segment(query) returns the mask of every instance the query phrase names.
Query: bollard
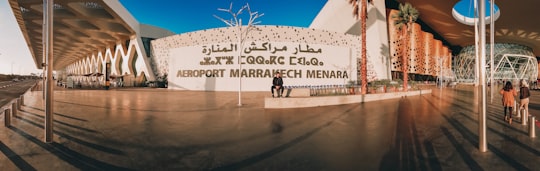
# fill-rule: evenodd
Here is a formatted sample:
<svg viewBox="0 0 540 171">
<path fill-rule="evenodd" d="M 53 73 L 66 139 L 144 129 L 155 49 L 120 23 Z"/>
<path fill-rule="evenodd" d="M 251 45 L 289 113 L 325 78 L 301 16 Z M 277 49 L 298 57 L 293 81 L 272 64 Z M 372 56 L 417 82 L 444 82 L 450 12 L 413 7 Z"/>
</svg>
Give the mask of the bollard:
<svg viewBox="0 0 540 171">
<path fill-rule="evenodd" d="M 512 109 L 515 114 L 519 114 L 516 112 L 520 111 L 515 109 L 517 109 L 517 104 L 518 106 L 517 101 L 518 100 L 514 100 L 514 108 Z"/>
<path fill-rule="evenodd" d="M 14 117 L 16 117 L 17 113 L 17 106 L 16 102 L 14 103 L 12 103 L 12 108 L 11 109 L 13 118 Z"/>
<path fill-rule="evenodd" d="M 19 98 L 17 99 L 16 100 L 17 106 L 17 110 L 19 110 L 20 112 L 21 108 L 21 99 Z"/>
<path fill-rule="evenodd" d="M 521 109 L 520 111 L 519 106 L 520 105 L 516 106 L 516 115 L 517 117 L 521 117 L 522 116 L 521 113 Z"/>
<path fill-rule="evenodd" d="M 10 109 L 5 109 L 4 112 L 4 117 L 5 115 L 4 119 L 5 123 L 5 127 L 9 127 L 11 124 L 11 118 Z"/>
<path fill-rule="evenodd" d="M 529 121 L 529 136 L 532 138 L 536 137 L 535 136 L 535 118 L 534 116 L 530 116 Z"/>
<path fill-rule="evenodd" d="M 527 111 L 525 109 L 521 109 L 518 111 L 521 111 L 521 119 L 522 125 L 526 125 L 527 123 L 527 117 L 528 119 Z"/>
</svg>

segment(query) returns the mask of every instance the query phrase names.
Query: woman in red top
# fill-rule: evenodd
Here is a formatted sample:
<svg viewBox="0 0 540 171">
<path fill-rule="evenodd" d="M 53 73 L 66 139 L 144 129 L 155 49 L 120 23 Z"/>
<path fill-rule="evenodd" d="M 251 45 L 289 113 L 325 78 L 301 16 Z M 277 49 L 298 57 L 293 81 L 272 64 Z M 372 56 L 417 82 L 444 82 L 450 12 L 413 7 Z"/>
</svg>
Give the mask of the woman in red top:
<svg viewBox="0 0 540 171">
<path fill-rule="evenodd" d="M 514 98 L 516 95 L 517 97 L 517 92 L 513 88 L 512 84 L 509 80 L 502 89 L 500 91 L 501 96 L 502 94 L 502 104 L 504 108 L 504 115 L 505 121 L 508 121 L 511 125 L 512 121 L 512 111 L 515 99 Z M 509 115 L 507 115 L 507 109 L 509 109 Z"/>
</svg>

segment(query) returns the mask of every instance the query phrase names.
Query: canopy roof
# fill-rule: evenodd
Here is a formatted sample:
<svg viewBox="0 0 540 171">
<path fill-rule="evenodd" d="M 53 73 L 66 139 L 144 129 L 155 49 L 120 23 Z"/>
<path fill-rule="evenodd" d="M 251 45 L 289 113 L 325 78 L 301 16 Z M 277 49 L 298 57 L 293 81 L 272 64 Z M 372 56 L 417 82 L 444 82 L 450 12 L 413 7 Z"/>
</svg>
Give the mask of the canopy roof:
<svg viewBox="0 0 540 171">
<path fill-rule="evenodd" d="M 136 35 L 136 31 L 125 20 L 125 18 L 133 18 L 118 1 L 105 0 L 54 0 L 54 25 L 54 61 L 53 68 L 60 69 L 66 66 L 84 58 L 96 51 L 105 49 L 107 47 L 113 47 L 118 43 L 124 42 L 132 37 Z M 36 66 L 40 69 L 43 62 L 42 58 L 42 49 L 43 0 L 8 0 L 34 59 Z M 119 13 L 123 14 L 122 18 Z M 133 23 L 137 22 L 132 19 Z"/>
<path fill-rule="evenodd" d="M 540 6 L 540 1 L 536 0 L 510 1 L 506 0 L 495 0 L 495 4 L 500 8 L 500 16 L 495 23 L 495 42 L 500 43 L 515 43 L 531 47 L 535 56 L 540 56 L 540 23 L 535 20 L 537 15 L 536 12 Z M 461 0 L 440 0 L 436 1 L 430 0 L 397 0 L 400 2 L 410 2 L 414 7 L 420 11 L 420 19 L 427 24 L 447 40 L 450 44 L 464 47 L 470 45 L 474 44 L 474 27 L 463 24 L 457 21 L 452 15 L 452 10 L 455 4 Z M 486 39 L 489 44 L 489 25 L 486 28 L 488 38 Z"/>
</svg>

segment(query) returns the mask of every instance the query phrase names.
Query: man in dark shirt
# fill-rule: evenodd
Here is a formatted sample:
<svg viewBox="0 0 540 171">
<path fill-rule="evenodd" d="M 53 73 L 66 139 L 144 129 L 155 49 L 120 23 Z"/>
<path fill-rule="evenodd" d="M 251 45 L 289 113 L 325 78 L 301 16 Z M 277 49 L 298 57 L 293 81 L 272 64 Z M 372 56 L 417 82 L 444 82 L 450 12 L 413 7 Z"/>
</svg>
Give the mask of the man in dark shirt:
<svg viewBox="0 0 540 171">
<path fill-rule="evenodd" d="M 276 72 L 276 74 L 274 78 L 273 79 L 271 90 L 272 94 L 272 97 L 274 97 L 274 90 L 275 88 L 278 94 L 278 97 L 281 97 L 283 93 L 284 89 L 283 88 L 283 81 L 282 77 L 281 77 L 279 72 Z"/>
</svg>

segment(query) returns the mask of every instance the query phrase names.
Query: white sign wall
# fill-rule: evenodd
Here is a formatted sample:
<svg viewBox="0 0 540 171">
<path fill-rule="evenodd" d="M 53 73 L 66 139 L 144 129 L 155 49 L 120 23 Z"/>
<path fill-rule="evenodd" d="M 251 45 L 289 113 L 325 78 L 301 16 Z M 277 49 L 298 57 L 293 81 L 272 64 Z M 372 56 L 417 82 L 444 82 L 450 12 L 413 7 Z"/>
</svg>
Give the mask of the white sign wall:
<svg viewBox="0 0 540 171">
<path fill-rule="evenodd" d="M 183 47 L 170 49 L 169 70 L 169 88 L 173 89 L 219 91 L 238 91 L 241 76 L 242 91 L 269 91 L 275 72 L 280 72 L 283 78 L 285 86 L 306 86 L 346 84 L 348 80 L 355 80 L 357 76 L 357 62 L 350 48 L 316 44 L 302 44 L 286 42 L 246 42 L 243 47 L 235 43 L 222 43 Z"/>
</svg>

